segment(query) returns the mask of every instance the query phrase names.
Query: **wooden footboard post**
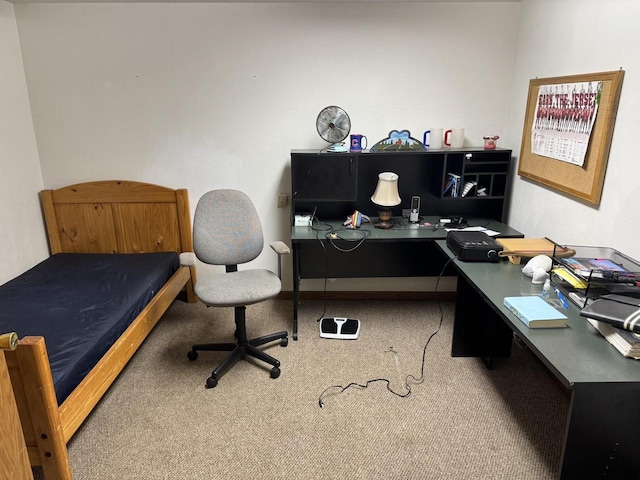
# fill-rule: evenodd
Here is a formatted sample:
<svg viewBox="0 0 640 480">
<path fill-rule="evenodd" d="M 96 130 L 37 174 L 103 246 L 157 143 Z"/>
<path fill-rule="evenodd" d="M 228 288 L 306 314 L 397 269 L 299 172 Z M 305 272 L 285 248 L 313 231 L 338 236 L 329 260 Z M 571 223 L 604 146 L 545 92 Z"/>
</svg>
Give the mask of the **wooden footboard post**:
<svg viewBox="0 0 640 480">
<path fill-rule="evenodd" d="M 9 334 L 0 334 L 0 480 L 33 480 L 32 472 L 29 464 L 27 451 L 13 392 L 5 357 L 4 350 L 15 350 L 17 343 L 17 337 L 15 333 Z"/>
<path fill-rule="evenodd" d="M 46 480 L 71 480 L 72 476 L 66 444 L 61 426 L 57 400 L 55 392 L 44 339 L 40 337 L 24 337 L 15 351 L 6 353 L 7 360 L 23 429 L 29 452 L 29 459 L 32 465 L 41 465 Z"/>
</svg>

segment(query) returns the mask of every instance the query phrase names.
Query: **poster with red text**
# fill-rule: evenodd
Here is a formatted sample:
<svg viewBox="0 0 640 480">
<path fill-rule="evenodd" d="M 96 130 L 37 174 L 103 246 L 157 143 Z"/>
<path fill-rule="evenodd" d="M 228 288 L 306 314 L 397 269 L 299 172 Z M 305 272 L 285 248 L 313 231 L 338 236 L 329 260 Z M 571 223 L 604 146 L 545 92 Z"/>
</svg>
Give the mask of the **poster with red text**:
<svg viewBox="0 0 640 480">
<path fill-rule="evenodd" d="M 548 157 L 576 165 L 583 166 L 590 137 L 597 113 L 602 87 L 602 81 L 565 84 L 541 85 L 539 89 L 532 129 L 531 149 L 533 154 Z"/>
</svg>

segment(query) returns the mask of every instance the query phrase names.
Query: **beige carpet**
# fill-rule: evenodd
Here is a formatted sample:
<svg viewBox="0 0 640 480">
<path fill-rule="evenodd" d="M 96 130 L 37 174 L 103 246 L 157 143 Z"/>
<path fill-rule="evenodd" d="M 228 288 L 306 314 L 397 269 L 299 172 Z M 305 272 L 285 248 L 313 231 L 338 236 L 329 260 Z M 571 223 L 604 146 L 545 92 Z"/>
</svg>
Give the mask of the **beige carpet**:
<svg viewBox="0 0 640 480">
<path fill-rule="evenodd" d="M 194 363 L 185 356 L 193 342 L 232 340 L 233 329 L 232 311 L 176 301 L 70 444 L 70 457 L 74 479 L 238 479 L 243 478 L 348 479 L 551 479 L 556 477 L 569 398 L 531 353 L 514 345 L 512 357 L 489 372 L 477 358 L 450 358 L 453 304 L 445 301 L 443 326 L 427 348 L 423 383 L 412 385 L 412 395 L 402 399 L 387 391 L 386 384 L 378 381 L 367 388 L 331 389 L 324 398 L 324 408 L 319 408 L 318 397 L 327 387 L 385 377 L 398 393 L 404 393 L 406 375 L 420 376 L 423 347 L 428 337 L 438 328 L 440 313 L 437 302 L 421 301 L 384 302 L 344 301 L 326 303 L 327 315 L 358 317 L 362 322 L 361 338 L 355 341 L 319 339 L 317 319 L 322 313 L 323 302 L 307 300 L 300 308 L 300 340 L 284 348 L 277 344 L 267 349 L 282 362 L 281 378 L 270 380 L 268 370 L 242 361 L 229 371 L 214 389 L 205 389 L 204 382 L 223 354 L 202 352 Z M 291 327 L 291 302 L 276 300 L 246 310 L 251 337 Z"/>
</svg>

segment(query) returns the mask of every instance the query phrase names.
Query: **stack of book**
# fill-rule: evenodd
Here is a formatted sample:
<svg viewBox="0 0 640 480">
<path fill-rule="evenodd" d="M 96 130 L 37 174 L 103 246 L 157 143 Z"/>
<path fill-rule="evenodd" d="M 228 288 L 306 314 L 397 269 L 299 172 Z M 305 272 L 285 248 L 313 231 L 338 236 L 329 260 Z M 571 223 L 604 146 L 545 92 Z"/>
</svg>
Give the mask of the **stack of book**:
<svg viewBox="0 0 640 480">
<path fill-rule="evenodd" d="M 595 329 L 625 357 L 640 359 L 640 263 L 615 250 L 604 247 L 577 247 L 572 247 L 577 255 L 557 259 L 557 263 L 551 274 L 552 281 L 563 287 L 568 293 L 568 297 L 581 308 L 580 313 Z"/>
<path fill-rule="evenodd" d="M 461 176 L 457 174 L 452 173 L 448 173 L 448 181 L 443 190 L 443 197 L 448 191 L 451 197 L 460 197 L 461 181 Z"/>
<path fill-rule="evenodd" d="M 611 294 L 605 295 L 594 301 L 580 311 L 580 315 L 585 317 L 608 341 L 626 357 L 640 359 L 640 299 L 622 295 Z"/>
<path fill-rule="evenodd" d="M 624 356 L 629 358 L 640 359 L 640 335 L 626 330 L 617 328 L 611 325 L 591 318 L 587 318 L 588 322 L 596 328 L 596 330 Z"/>
<path fill-rule="evenodd" d="M 640 295 L 640 274 L 610 259 L 602 258 L 574 257 L 557 258 L 557 263 L 551 271 L 551 279 L 553 283 L 563 288 L 565 295 L 581 308 L 586 307 L 592 300 L 604 295 L 613 293 L 628 294 L 636 296 Z M 633 265 L 634 270 L 638 270 L 637 266 Z"/>
<path fill-rule="evenodd" d="M 636 284 L 640 282 L 640 275 L 629 270 L 609 259 L 601 258 L 582 258 L 570 257 L 561 259 L 561 263 L 574 273 L 586 280 L 594 279 L 611 282 L 620 283 L 631 283 Z"/>
</svg>

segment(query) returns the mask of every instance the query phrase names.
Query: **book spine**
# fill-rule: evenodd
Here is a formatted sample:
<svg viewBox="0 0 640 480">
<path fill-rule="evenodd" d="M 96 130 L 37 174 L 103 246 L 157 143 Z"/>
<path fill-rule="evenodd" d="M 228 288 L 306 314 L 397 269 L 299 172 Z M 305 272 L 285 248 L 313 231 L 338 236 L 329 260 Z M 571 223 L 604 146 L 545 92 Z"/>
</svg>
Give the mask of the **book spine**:
<svg viewBox="0 0 640 480">
<path fill-rule="evenodd" d="M 529 327 L 529 323 L 527 319 L 522 317 L 521 313 L 511 306 L 509 305 L 505 305 L 510 312 L 511 312 L 526 325 Z"/>
</svg>

